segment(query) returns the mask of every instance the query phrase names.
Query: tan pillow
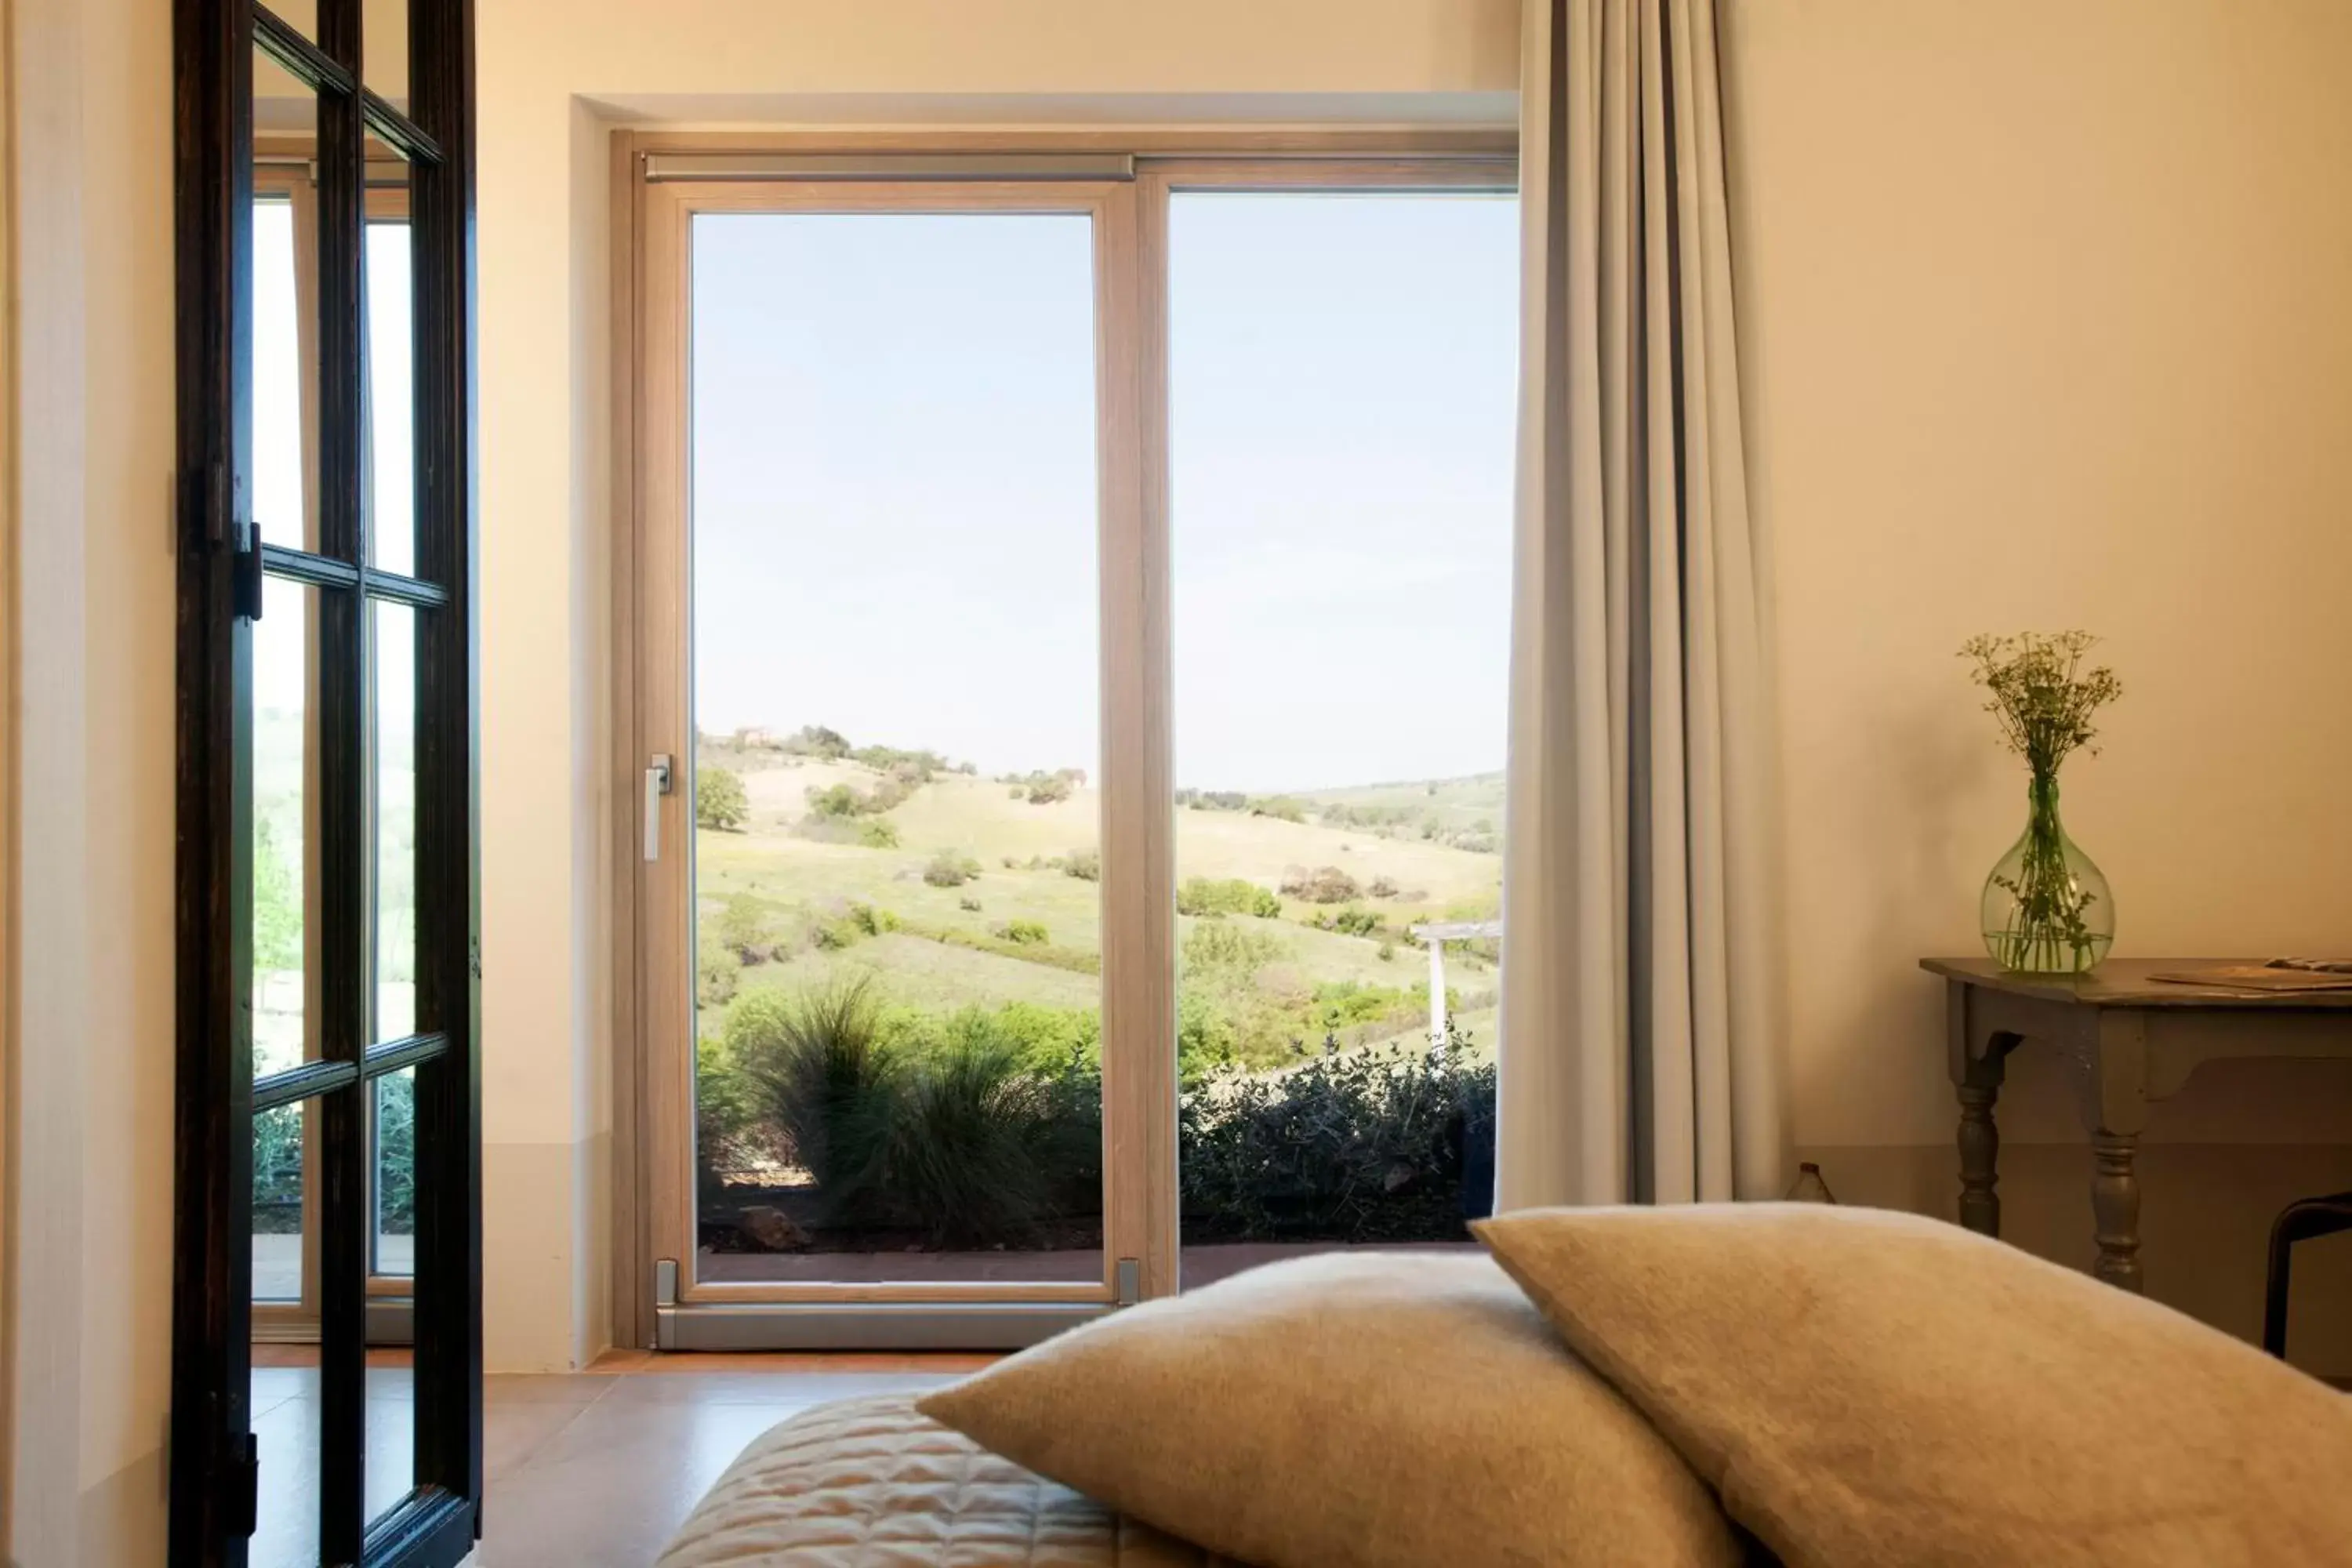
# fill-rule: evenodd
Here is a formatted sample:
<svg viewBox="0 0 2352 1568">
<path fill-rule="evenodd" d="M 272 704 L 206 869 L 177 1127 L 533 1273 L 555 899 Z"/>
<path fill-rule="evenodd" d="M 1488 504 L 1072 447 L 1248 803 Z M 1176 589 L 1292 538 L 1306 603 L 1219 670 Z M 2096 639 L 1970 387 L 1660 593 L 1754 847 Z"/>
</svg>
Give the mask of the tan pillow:
<svg viewBox="0 0 2352 1568">
<path fill-rule="evenodd" d="M 1636 1412 L 1571 1355 L 1498 1268 L 1475 1253 L 1320 1255 L 1260 1268 L 1191 1293 L 1113 1313 L 922 1399 L 918 1409 L 1017 1462 L 1165 1531 L 1265 1568 L 1433 1568 L 1439 1564 L 1734 1564 L 1740 1552 L 1716 1501 Z"/>
<path fill-rule="evenodd" d="M 1744 1524 L 1795 1568 L 1826 1563 L 2226 1565 L 2352 1563 L 2352 1400 L 2179 1313 L 1950 1225 L 1913 1215 L 1813 1205 L 1526 1211 L 1483 1222 L 1476 1231 L 1579 1352 L 1645 1410 Z"/>
</svg>

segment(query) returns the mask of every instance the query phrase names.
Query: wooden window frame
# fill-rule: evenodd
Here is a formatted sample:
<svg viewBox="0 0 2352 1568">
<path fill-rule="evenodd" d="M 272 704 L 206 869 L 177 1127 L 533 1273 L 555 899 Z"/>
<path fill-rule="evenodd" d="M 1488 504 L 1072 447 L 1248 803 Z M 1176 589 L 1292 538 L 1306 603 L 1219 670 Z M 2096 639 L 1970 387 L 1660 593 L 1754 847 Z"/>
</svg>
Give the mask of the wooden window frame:
<svg viewBox="0 0 2352 1568">
<path fill-rule="evenodd" d="M 997 132 L 614 133 L 612 162 L 614 230 L 614 799 L 631 804 L 614 814 L 615 907 L 612 910 L 615 1121 L 614 1323 L 616 1343 L 662 1343 L 655 1291 L 662 1259 L 677 1260 L 673 1299 L 678 1307 L 1055 1304 L 1107 1310 L 1118 1300 L 1117 1259 L 1135 1258 L 1145 1299 L 1178 1289 L 1175 1036 L 1176 956 L 1170 572 L 1167 224 L 1171 196 L 1184 190 L 1515 190 L 1516 133 L 1481 129 L 1441 132 Z M 1105 1277 L 1097 1282 L 748 1283 L 694 1282 L 692 1144 L 692 1042 L 675 1021 L 691 1016 L 688 893 L 644 876 L 638 803 L 648 754 L 692 757 L 682 686 L 689 629 L 677 611 L 685 605 L 687 226 L 696 211 L 954 211 L 1084 209 L 1096 214 L 1100 517 L 1105 1136 Z M 647 178 L 647 157 L 661 154 L 934 155 L 1120 153 L 1134 158 L 1131 182 L 928 183 L 744 176 L 708 182 Z M 663 802 L 665 843 L 690 833 L 682 790 Z M 673 1019 L 668 1041 L 653 1021 Z"/>
</svg>

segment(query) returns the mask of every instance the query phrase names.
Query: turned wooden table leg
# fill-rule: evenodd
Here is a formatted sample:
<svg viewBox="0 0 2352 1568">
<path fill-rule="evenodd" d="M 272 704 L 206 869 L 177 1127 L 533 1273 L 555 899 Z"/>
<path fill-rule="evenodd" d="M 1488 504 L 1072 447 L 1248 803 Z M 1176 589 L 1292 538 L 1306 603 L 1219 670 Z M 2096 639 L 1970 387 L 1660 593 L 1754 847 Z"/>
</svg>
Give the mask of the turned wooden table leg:
<svg viewBox="0 0 2352 1568">
<path fill-rule="evenodd" d="M 2095 1169 L 2092 1188 L 2097 1252 L 2095 1272 L 2098 1279 L 2136 1293 L 2144 1293 L 2144 1282 L 2139 1257 L 2140 1183 L 2135 1168 L 2138 1135 L 2099 1131 L 2093 1137 Z"/>
<path fill-rule="evenodd" d="M 1960 1107 L 1957 1138 L 1960 1169 L 1959 1221 L 1968 1229 L 1990 1236 L 2000 1235 L 2000 1206 L 1997 1193 L 1999 1137 L 1994 1113 L 2009 1050 L 2018 1043 L 2013 1036 L 1987 1032 L 1979 1038 L 1970 1024 L 1968 987 L 1956 981 L 1948 986 L 1948 1069 Z"/>
<path fill-rule="evenodd" d="M 1958 1138 L 1960 1170 L 1959 1219 L 1965 1228 L 1995 1237 L 2000 1235 L 2000 1202 L 1997 1192 L 1999 1134 L 1993 1112 L 2000 1090 L 1997 1081 L 1984 1084 L 1963 1083 L 1956 1089 L 1960 1107 Z"/>
</svg>

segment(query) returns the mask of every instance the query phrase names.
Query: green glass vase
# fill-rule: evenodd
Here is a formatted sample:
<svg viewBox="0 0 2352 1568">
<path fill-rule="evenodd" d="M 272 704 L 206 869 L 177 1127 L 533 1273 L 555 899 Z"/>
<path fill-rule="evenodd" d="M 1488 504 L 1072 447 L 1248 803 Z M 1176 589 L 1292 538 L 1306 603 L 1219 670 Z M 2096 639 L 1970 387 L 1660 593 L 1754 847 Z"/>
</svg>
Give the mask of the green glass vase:
<svg viewBox="0 0 2352 1568">
<path fill-rule="evenodd" d="M 2097 867 L 2066 835 L 2060 816 L 2058 783 L 2054 773 L 2034 774 L 2030 784 L 2028 820 L 2023 833 L 1994 868 L 1985 883 L 1980 902 L 1981 925 L 1988 952 L 2007 971 L 2032 973 L 2077 974 L 2088 973 L 2104 959 L 2113 943 L 2116 909 L 2108 882 Z"/>
</svg>

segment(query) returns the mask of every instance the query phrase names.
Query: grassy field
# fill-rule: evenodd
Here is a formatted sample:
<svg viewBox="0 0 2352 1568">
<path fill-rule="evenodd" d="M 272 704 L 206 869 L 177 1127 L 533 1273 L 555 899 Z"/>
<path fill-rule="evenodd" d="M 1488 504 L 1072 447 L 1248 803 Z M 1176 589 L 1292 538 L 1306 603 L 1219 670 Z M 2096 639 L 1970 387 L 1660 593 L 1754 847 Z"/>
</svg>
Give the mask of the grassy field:
<svg viewBox="0 0 2352 1568">
<path fill-rule="evenodd" d="M 765 988 L 807 989 L 849 974 L 870 974 L 892 1004 L 937 1013 L 1025 1002 L 1058 1009 L 1089 1009 L 1099 1002 L 1099 885 L 1068 871 L 1097 850 L 1098 793 L 1082 783 L 1042 803 L 1022 785 L 964 773 L 937 772 L 887 810 L 824 820 L 812 814 L 812 796 L 844 786 L 870 797 L 887 778 L 881 767 L 707 737 L 697 765 L 740 778 L 746 809 L 738 826 L 697 831 L 697 889 L 706 958 L 731 934 L 758 933 L 723 999 L 707 994 L 701 1033 L 716 1033 L 734 998 Z M 1180 807 L 1177 814 L 1177 877 L 1243 880 L 1278 897 L 1278 915 L 1179 916 L 1180 942 L 1207 922 L 1238 934 L 1215 985 L 1188 973 L 1199 1006 L 1272 1017 L 1318 1044 L 1325 1019 L 1344 1016 L 1344 1042 L 1417 1038 L 1426 1024 L 1426 956 L 1402 934 L 1416 921 L 1490 916 L 1499 905 L 1500 858 L 1476 845 L 1499 821 L 1500 779 L 1493 776 L 1292 793 L 1257 805 Z M 1489 1044 L 1493 966 L 1479 953 L 1449 952 L 1449 988 L 1479 1045 Z M 925 875 L 943 856 L 977 873 L 950 887 Z M 1316 899 L 1281 890 L 1328 872 Z M 1356 897 L 1331 896 L 1350 882 Z"/>
</svg>

